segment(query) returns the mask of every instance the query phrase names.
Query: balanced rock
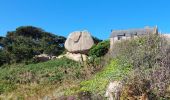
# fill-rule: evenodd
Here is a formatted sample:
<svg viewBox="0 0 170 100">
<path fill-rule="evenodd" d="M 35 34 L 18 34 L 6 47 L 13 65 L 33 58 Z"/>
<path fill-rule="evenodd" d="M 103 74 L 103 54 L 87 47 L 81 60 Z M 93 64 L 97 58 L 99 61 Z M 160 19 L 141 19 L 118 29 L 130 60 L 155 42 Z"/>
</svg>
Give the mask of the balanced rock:
<svg viewBox="0 0 170 100">
<path fill-rule="evenodd" d="M 68 37 L 65 43 L 65 47 L 69 52 L 74 53 L 83 53 L 83 54 L 87 53 L 88 50 L 93 46 L 94 42 L 89 32 L 87 31 L 74 31 L 76 32 L 72 32 Z"/>
</svg>

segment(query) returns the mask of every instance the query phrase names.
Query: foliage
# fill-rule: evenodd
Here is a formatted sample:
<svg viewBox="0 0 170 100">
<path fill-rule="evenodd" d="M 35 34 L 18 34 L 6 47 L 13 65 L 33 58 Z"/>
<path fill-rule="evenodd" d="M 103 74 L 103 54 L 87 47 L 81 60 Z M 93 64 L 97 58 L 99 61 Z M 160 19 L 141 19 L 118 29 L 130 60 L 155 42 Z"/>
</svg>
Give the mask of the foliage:
<svg viewBox="0 0 170 100">
<path fill-rule="evenodd" d="M 123 80 L 125 81 L 124 88 L 122 95 L 121 94 L 123 100 L 130 96 L 139 97 L 144 93 L 147 93 L 150 99 L 166 99 L 166 96 L 168 96 L 167 92 L 166 92 L 170 82 L 169 58 L 169 43 L 168 45 L 165 39 L 158 35 L 154 35 L 150 34 L 151 35 L 143 36 L 129 40 L 123 40 L 125 41 L 115 43 L 114 46 L 115 46 L 111 54 L 105 56 L 111 56 L 107 58 L 111 58 L 113 59 L 108 66 L 107 66 L 101 71 L 94 75 L 95 76 L 86 81 L 81 82 L 80 86 L 80 90 L 83 91 L 88 91 L 93 93 L 94 94 L 104 94 L 106 87 L 110 80 Z"/>
<path fill-rule="evenodd" d="M 166 90 L 170 83 L 170 76 L 169 53 L 169 44 L 167 44 L 166 40 L 160 36 L 159 35 L 155 35 L 151 34 L 150 35 L 144 36 L 129 40 L 124 41 L 117 43 L 115 43 L 115 47 L 112 53 L 113 53 L 112 56 L 118 58 L 121 62 L 122 63 L 128 62 L 129 63 L 133 66 L 133 71 L 128 75 L 127 80 L 127 85 L 135 87 L 135 89 L 133 92 L 137 93 L 137 95 L 141 95 L 143 93 L 148 93 L 156 95 L 157 98 L 163 97 L 164 98 L 166 94 Z M 143 84 L 146 83 L 148 84 Z"/>
<path fill-rule="evenodd" d="M 131 65 L 127 64 L 129 63 L 125 64 L 122 65 L 118 60 L 115 59 L 111 61 L 111 63 L 100 72 L 99 72 L 96 74 L 89 80 L 81 82 L 81 91 L 89 91 L 93 93 L 96 93 L 103 94 L 107 85 L 109 82 L 109 80 L 120 80 L 126 76 L 129 72 L 131 69 Z"/>
<path fill-rule="evenodd" d="M 34 64 L 25 65 L 23 64 L 16 64 L 8 65 L 5 67 L 0 68 L 0 77 L 1 83 L 0 83 L 3 88 L 0 87 L 2 95 L 3 94 L 16 91 L 18 93 L 14 96 L 18 96 L 17 97 L 21 95 L 22 98 L 25 98 L 25 94 L 27 97 L 34 96 L 34 95 L 38 96 L 42 95 L 40 91 L 42 91 L 44 96 L 52 90 L 62 88 L 56 93 L 60 94 L 60 92 L 62 92 L 66 95 L 72 95 L 72 94 L 80 92 L 80 88 L 79 83 L 83 80 L 87 79 L 97 72 L 98 71 L 103 67 L 100 63 L 103 59 L 96 59 L 92 62 L 88 61 L 83 63 L 76 62 L 66 58 L 62 58 L 60 59 L 52 60 L 45 62 Z M 45 91 L 44 89 L 51 89 Z M 34 87 L 33 83 L 34 84 L 36 85 Z M 73 86 L 70 85 L 74 84 L 73 85 Z M 24 91 L 24 93 L 21 92 Z M 15 86 L 13 87 L 10 86 Z"/>
<path fill-rule="evenodd" d="M 94 44 L 98 44 L 98 43 L 102 42 L 102 40 L 96 37 L 92 36 L 94 43 Z"/>
<path fill-rule="evenodd" d="M 60 58 L 62 59 L 53 60 L 46 62 L 36 64 L 22 65 L 12 65 L 9 67 L 0 68 L 0 88 L 1 93 L 6 92 L 7 92 L 12 89 L 11 85 L 18 85 L 16 84 L 25 85 L 34 83 L 39 84 L 56 84 L 61 83 L 65 80 L 70 80 L 79 79 L 83 77 L 82 68 L 80 64 L 76 62 L 65 58 Z M 4 86 L 4 88 L 1 88 L 1 86 Z M 5 88 L 6 85 L 8 88 Z M 8 86 L 9 84 L 9 87 Z"/>
<path fill-rule="evenodd" d="M 9 53 L 1 49 L 0 50 L 0 66 L 2 66 L 4 64 L 9 63 L 10 60 Z"/>
<path fill-rule="evenodd" d="M 93 46 L 90 50 L 88 54 L 90 56 L 94 56 L 99 57 L 103 56 L 107 53 L 109 49 L 110 43 L 107 39 L 106 41 L 103 41 L 99 43 L 98 44 Z"/>
<path fill-rule="evenodd" d="M 11 31 L 7 33 L 6 37 L 1 37 L 0 40 L 0 46 L 4 49 L 1 49 L 5 52 L 8 52 L 9 55 L 11 60 L 10 62 L 12 63 L 16 62 L 17 63 L 24 61 L 28 61 L 34 57 L 36 55 L 44 53 L 51 55 L 57 55 L 61 54 L 64 50 L 64 43 L 66 39 L 67 38 L 61 37 L 63 36 L 58 36 L 48 32 L 46 32 L 43 30 L 39 28 L 31 26 L 20 26 L 22 27 L 18 27 L 15 31 Z"/>
<path fill-rule="evenodd" d="M 3 42 L 3 40 L 6 38 L 1 36 L 0 37 L 0 48 L 4 47 Z"/>
</svg>

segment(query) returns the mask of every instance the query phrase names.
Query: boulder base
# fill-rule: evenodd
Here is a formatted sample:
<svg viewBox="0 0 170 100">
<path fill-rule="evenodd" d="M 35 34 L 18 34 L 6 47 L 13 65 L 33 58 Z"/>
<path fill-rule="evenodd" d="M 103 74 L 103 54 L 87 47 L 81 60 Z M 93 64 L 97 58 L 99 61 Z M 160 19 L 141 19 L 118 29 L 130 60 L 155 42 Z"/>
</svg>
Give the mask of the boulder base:
<svg viewBox="0 0 170 100">
<path fill-rule="evenodd" d="M 57 57 L 59 59 L 63 57 L 65 57 L 72 60 L 80 62 L 88 60 L 87 59 L 87 55 L 78 53 L 78 54 L 68 52 L 64 55 L 61 55 Z"/>
</svg>

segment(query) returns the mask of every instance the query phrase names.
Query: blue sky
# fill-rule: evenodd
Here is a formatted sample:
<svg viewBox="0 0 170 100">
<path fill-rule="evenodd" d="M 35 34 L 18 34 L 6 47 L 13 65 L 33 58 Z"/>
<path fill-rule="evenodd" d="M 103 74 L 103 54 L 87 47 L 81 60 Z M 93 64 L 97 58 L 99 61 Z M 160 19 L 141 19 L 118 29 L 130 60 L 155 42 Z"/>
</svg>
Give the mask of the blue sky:
<svg viewBox="0 0 170 100">
<path fill-rule="evenodd" d="M 49 32 L 55 33 L 55 34 L 64 36 L 68 36 L 69 33 L 78 30 L 87 30 L 91 32 L 91 34 L 99 38 L 104 39 L 108 38 L 112 29 L 120 29 L 137 28 L 141 28 L 145 26 L 153 26 L 158 25 L 160 32 L 170 33 L 170 0 L 0 0 L 0 35 L 5 36 L 7 31 L 11 31 L 20 26 L 30 25 L 39 27 Z"/>
</svg>

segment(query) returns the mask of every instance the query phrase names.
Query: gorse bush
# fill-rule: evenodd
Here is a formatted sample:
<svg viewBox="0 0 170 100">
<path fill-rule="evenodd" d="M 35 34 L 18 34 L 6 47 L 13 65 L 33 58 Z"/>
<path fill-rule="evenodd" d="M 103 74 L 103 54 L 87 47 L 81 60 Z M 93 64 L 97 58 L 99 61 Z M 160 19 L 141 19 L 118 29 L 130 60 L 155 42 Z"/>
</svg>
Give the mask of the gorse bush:
<svg viewBox="0 0 170 100">
<path fill-rule="evenodd" d="M 136 95 L 140 95 L 143 93 L 147 92 L 148 94 L 150 93 L 155 95 L 155 97 L 160 98 L 160 97 L 165 98 L 166 94 L 167 87 L 170 85 L 170 68 L 169 61 L 170 55 L 169 57 L 170 50 L 169 52 L 170 47 L 166 40 L 162 37 L 158 35 L 152 34 L 149 35 L 140 37 L 133 39 L 120 42 L 115 44 L 114 50 L 112 52 L 112 56 L 118 59 L 123 63 L 127 62 L 132 65 L 133 69 L 133 70 L 129 76 L 127 78 L 127 84 L 130 86 L 136 87 L 135 88 L 138 94 Z M 148 84 L 143 84 L 146 83 Z"/>
<path fill-rule="evenodd" d="M 105 55 L 108 51 L 110 46 L 110 42 L 107 40 L 105 41 L 103 41 L 99 43 L 98 44 L 93 46 L 90 50 L 88 54 L 89 56 L 93 56 L 100 57 Z"/>
<path fill-rule="evenodd" d="M 153 66 L 153 64 L 155 64 L 156 57 L 159 57 L 156 55 L 160 53 L 161 46 L 160 48 L 161 41 L 162 42 L 163 42 L 159 36 L 155 35 L 150 35 L 148 36 L 149 35 L 141 37 L 140 37 L 136 39 L 134 39 L 123 41 L 119 43 L 116 43 L 113 51 L 111 52 L 113 52 L 113 56 L 117 56 L 118 57 L 123 61 L 127 61 L 134 64 L 132 65 L 135 67 L 140 67 L 141 64 L 146 64 L 145 67 L 149 68 Z"/>
</svg>

